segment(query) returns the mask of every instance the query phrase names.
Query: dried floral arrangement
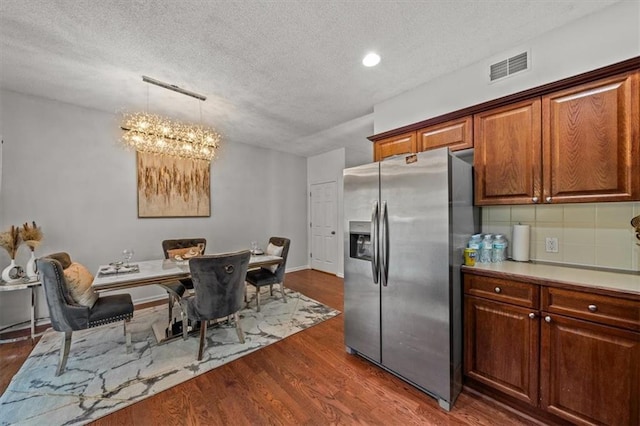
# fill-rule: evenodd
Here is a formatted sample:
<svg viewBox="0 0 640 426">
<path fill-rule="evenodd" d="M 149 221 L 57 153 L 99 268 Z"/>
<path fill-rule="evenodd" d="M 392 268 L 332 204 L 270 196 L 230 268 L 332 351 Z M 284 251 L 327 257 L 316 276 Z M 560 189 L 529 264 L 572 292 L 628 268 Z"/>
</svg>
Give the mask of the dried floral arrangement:
<svg viewBox="0 0 640 426">
<path fill-rule="evenodd" d="M 19 246 L 22 242 L 22 238 L 20 228 L 12 225 L 10 230 L 0 233 L 0 247 L 4 248 L 9 254 L 11 259 L 14 260 L 16 255 L 17 250 Z"/>
<path fill-rule="evenodd" d="M 37 226 L 35 221 L 32 221 L 32 224 L 25 223 L 22 228 L 21 233 L 21 237 L 25 244 L 29 247 L 32 252 L 40 245 L 43 237 L 43 234 L 41 228 Z"/>
</svg>

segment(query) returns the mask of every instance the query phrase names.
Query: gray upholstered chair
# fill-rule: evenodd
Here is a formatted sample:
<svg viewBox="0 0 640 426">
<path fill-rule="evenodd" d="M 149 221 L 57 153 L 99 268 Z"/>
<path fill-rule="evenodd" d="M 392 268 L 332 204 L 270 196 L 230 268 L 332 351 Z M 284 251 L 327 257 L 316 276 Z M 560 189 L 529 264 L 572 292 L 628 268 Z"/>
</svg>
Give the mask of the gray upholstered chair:
<svg viewBox="0 0 640 426">
<path fill-rule="evenodd" d="M 193 289 L 193 284 L 191 278 L 185 278 L 173 283 L 163 285 L 167 289 L 168 295 L 168 303 L 169 323 L 171 323 L 173 316 L 173 308 L 175 301 L 179 300 L 184 294 L 186 292 Z M 206 247 L 206 238 L 186 238 L 184 239 L 170 239 L 162 241 L 162 246 L 165 259 L 169 259 L 170 257 L 169 250 L 185 249 L 195 247 L 196 247 L 200 244 L 203 246 L 202 254 L 204 254 Z"/>
<path fill-rule="evenodd" d="M 283 260 L 273 272 L 270 268 L 262 267 L 248 272 L 246 278 L 246 283 L 256 287 L 256 301 L 257 311 L 260 312 L 260 289 L 264 286 L 269 286 L 270 290 L 270 295 L 273 296 L 273 284 L 280 284 L 280 288 L 282 295 L 283 301 L 287 303 L 285 292 L 284 279 L 287 259 L 290 245 L 290 241 L 288 238 L 278 237 L 271 237 L 269 243 L 282 248 L 281 256 Z M 247 301 L 246 292 L 245 294 L 245 301 Z"/>
<path fill-rule="evenodd" d="M 134 307 L 130 294 L 121 294 L 105 296 L 100 296 L 91 308 L 77 304 L 70 295 L 63 270 L 70 266 L 72 262 L 68 254 L 63 252 L 36 259 L 37 268 L 44 290 L 53 329 L 63 333 L 63 339 L 60 354 L 60 359 L 56 373 L 56 377 L 64 372 L 71 344 L 72 332 L 120 321 L 124 322 L 124 334 L 126 338 L 127 352 L 131 352 L 131 335 L 127 330 L 126 326 L 133 316 Z"/>
<path fill-rule="evenodd" d="M 183 324 L 186 324 L 186 318 L 200 322 L 200 341 L 197 359 L 201 360 L 206 336 L 207 324 L 209 320 L 216 320 L 234 315 L 236 329 L 240 342 L 244 344 L 244 336 L 239 321 L 238 313 L 243 307 L 244 282 L 250 258 L 250 252 L 246 250 L 241 252 L 202 256 L 190 259 L 189 264 L 195 292 L 194 296 L 183 297 L 180 302 L 182 306 L 183 318 Z M 183 327 L 183 336 L 186 341 L 188 334 L 187 327 Z"/>
</svg>

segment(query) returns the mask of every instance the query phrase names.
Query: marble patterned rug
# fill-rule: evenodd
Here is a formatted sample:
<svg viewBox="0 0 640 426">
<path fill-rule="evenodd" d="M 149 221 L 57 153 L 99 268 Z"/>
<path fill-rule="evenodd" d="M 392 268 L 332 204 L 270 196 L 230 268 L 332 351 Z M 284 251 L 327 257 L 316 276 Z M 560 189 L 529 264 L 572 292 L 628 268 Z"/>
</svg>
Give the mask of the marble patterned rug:
<svg viewBox="0 0 640 426">
<path fill-rule="evenodd" d="M 0 425 L 61 425 L 84 424 L 141 400 L 335 316 L 341 313 L 299 293 L 287 289 L 288 303 L 283 303 L 279 297 L 263 297 L 260 314 L 255 311 L 255 303 L 241 311 L 241 324 L 245 334 L 245 343 L 240 345 L 234 326 L 225 324 L 208 328 L 206 346 L 202 361 L 196 361 L 199 335 L 191 335 L 187 341 L 179 339 L 158 346 L 150 325 L 168 315 L 166 305 L 136 311 L 129 328 L 132 333 L 133 352 L 127 355 L 124 340 L 122 322 L 73 333 L 73 339 L 66 370 L 61 376 L 55 377 L 61 339 L 60 334 L 50 329 L 44 334 L 0 398 Z"/>
</svg>

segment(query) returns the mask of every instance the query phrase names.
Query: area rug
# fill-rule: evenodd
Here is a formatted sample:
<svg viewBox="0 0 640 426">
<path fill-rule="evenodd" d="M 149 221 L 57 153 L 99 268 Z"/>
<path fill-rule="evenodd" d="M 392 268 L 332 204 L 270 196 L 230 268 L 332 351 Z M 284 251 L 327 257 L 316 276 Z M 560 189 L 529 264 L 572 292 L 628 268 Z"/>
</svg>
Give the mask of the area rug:
<svg viewBox="0 0 640 426">
<path fill-rule="evenodd" d="M 74 333 L 65 373 L 55 378 L 61 340 L 60 334 L 50 329 L 44 334 L 0 398 L 0 425 L 60 425 L 83 424 L 99 418 L 243 356 L 335 316 L 341 313 L 299 293 L 287 289 L 288 303 L 283 303 L 279 297 L 264 297 L 259 314 L 254 305 L 241 311 L 241 325 L 245 333 L 245 343 L 240 345 L 234 326 L 225 323 L 208 329 L 206 346 L 202 361 L 196 361 L 199 336 L 190 336 L 187 341 L 179 339 L 158 346 L 151 330 L 152 323 L 168 317 L 166 305 L 136 311 L 129 328 L 132 333 L 133 352 L 127 355 L 124 340 L 122 322 Z"/>
</svg>

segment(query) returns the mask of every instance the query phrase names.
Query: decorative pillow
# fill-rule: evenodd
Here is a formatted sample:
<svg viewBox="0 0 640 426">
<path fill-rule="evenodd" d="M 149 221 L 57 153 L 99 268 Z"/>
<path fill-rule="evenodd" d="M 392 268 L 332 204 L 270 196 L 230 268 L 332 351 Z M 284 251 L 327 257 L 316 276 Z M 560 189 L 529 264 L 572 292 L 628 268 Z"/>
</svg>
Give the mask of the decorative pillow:
<svg viewBox="0 0 640 426">
<path fill-rule="evenodd" d="M 277 246 L 271 243 L 269 243 L 266 250 L 266 255 L 268 255 L 281 256 L 283 251 L 284 246 Z M 268 269 L 273 273 L 275 273 L 275 272 L 280 265 L 274 265 L 266 267 Z"/>
<path fill-rule="evenodd" d="M 194 257 L 199 256 L 200 252 L 198 247 L 188 247 L 186 248 L 181 248 L 177 249 L 167 250 L 168 255 L 170 259 L 176 259 L 176 255 L 183 259 L 186 259 Z"/>
<path fill-rule="evenodd" d="M 80 305 L 86 306 L 90 308 L 93 307 L 99 296 L 91 287 L 93 280 L 93 276 L 86 267 L 73 261 L 70 266 L 64 270 L 64 274 L 67 284 L 69 292 L 74 301 Z"/>
</svg>

